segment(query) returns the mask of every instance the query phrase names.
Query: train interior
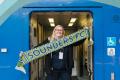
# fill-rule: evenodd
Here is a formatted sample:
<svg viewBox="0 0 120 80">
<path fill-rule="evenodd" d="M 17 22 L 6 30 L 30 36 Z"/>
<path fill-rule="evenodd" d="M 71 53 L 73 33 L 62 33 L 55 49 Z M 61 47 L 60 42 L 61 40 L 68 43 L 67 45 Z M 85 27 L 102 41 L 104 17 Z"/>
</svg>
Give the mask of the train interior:
<svg viewBox="0 0 120 80">
<path fill-rule="evenodd" d="M 30 16 L 30 47 L 31 49 L 38 44 L 42 42 L 51 34 L 54 27 L 59 24 L 60 25 L 64 26 L 65 31 L 65 35 L 68 35 L 84 27 L 89 27 L 91 29 L 90 32 L 92 34 L 94 33 L 92 32 L 93 26 L 93 16 L 91 12 L 84 11 L 78 12 L 74 12 L 71 11 L 67 12 L 32 12 Z M 73 51 L 74 57 L 73 55 L 74 61 L 74 67 L 72 71 L 72 80 L 92 80 L 93 74 L 93 55 L 93 46 L 89 46 L 89 41 L 87 38 L 83 43 L 78 46 L 74 47 Z M 37 59 L 31 62 L 30 65 L 30 80 L 45 80 L 45 76 L 46 76 L 45 72 L 43 68 L 44 68 L 44 60 L 45 62 L 44 56 L 43 58 Z M 90 35 L 91 38 L 94 36 Z"/>
</svg>

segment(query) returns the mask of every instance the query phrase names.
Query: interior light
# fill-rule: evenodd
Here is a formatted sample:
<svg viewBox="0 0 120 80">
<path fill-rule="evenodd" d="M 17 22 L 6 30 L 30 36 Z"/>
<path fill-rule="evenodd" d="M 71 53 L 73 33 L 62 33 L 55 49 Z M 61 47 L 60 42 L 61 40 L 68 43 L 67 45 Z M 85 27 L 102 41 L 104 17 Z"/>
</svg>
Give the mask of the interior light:
<svg viewBox="0 0 120 80">
<path fill-rule="evenodd" d="M 71 18 L 70 23 L 74 23 L 75 22 L 77 18 Z"/>
<path fill-rule="evenodd" d="M 53 18 L 48 18 L 49 22 L 51 23 L 52 22 L 53 24 L 54 20 Z"/>
<path fill-rule="evenodd" d="M 53 27 L 56 25 L 54 23 L 50 23 L 50 26 Z"/>
<path fill-rule="evenodd" d="M 68 26 L 73 26 L 73 23 L 69 23 Z"/>
</svg>

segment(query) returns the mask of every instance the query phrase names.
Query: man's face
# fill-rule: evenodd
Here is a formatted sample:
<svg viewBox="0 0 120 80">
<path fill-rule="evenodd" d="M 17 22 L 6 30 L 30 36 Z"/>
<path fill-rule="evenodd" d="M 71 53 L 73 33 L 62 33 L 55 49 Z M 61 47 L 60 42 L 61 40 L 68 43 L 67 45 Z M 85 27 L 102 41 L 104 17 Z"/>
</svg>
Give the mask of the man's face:
<svg viewBox="0 0 120 80">
<path fill-rule="evenodd" d="M 54 34 L 56 38 L 60 38 L 63 37 L 64 29 L 62 27 L 58 26 L 55 28 L 55 29 L 54 33 L 56 34 Z"/>
</svg>

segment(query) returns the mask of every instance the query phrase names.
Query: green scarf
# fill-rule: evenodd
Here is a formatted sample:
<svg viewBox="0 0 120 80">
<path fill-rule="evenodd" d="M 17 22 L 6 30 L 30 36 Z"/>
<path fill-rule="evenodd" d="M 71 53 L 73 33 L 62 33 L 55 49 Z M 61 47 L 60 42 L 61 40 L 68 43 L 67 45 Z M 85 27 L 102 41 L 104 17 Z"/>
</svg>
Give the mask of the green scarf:
<svg viewBox="0 0 120 80">
<path fill-rule="evenodd" d="M 31 61 L 44 56 L 50 53 L 59 49 L 67 46 L 74 43 L 86 38 L 89 37 L 89 30 L 87 29 L 82 29 L 78 31 L 67 36 L 57 40 L 55 40 L 51 42 L 45 44 L 36 48 L 32 49 L 28 51 L 24 52 L 23 53 L 20 59 L 17 64 L 17 67 L 21 67 L 30 62 L 31 62 Z"/>
</svg>

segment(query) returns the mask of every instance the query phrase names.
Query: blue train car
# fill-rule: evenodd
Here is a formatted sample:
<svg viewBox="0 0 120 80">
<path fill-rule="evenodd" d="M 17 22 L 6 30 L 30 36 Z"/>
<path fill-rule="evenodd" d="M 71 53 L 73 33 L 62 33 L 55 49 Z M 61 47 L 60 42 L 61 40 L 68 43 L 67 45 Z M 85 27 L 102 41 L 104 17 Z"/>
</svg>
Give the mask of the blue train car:
<svg viewBox="0 0 120 80">
<path fill-rule="evenodd" d="M 80 24 L 80 20 L 73 25 L 77 27 L 69 27 L 65 24 L 69 23 L 65 23 L 72 17 L 70 16 L 76 17 L 80 17 L 81 15 L 82 14 L 93 19 L 92 26 L 92 38 L 94 42 L 93 46 L 90 48 L 88 46 L 88 50 L 93 51 L 91 52 L 88 51 L 87 58 L 88 59 L 87 64 L 90 64 L 90 77 L 86 78 L 82 77 L 84 79 L 81 79 L 81 71 L 82 67 L 78 68 L 74 68 L 80 71 L 72 74 L 79 77 L 75 80 L 83 80 L 87 79 L 96 80 L 119 80 L 120 78 L 120 68 L 120 53 L 119 55 L 120 48 L 119 50 L 120 44 L 120 14 L 120 9 L 116 7 L 96 2 L 90 1 L 84 1 L 74 0 L 70 1 L 64 0 L 60 1 L 52 0 L 54 1 L 45 0 L 47 1 L 42 1 L 29 4 L 26 5 L 21 8 L 20 8 L 11 15 L 9 17 L 0 27 L 0 37 L 1 35 L 0 42 L 0 76 L 1 80 L 9 80 L 7 79 L 16 80 L 44 80 L 43 76 L 45 76 L 43 68 L 44 60 L 45 59 L 39 60 L 35 60 L 29 64 L 25 65 L 25 69 L 27 70 L 27 74 L 23 74 L 23 73 L 16 70 L 15 71 L 15 67 L 19 58 L 19 52 L 22 51 L 26 51 L 30 49 L 36 45 L 44 40 L 49 34 L 53 28 L 54 27 L 48 28 L 51 27 L 47 25 L 49 25 L 45 19 L 49 18 L 50 17 L 54 17 L 58 20 L 59 19 L 63 19 L 59 21 L 55 21 L 58 22 L 55 24 L 60 24 L 65 25 L 68 27 L 65 28 L 67 32 L 66 34 L 69 34 L 79 29 Z M 80 59 L 81 58 L 76 58 L 82 60 L 82 62 L 81 63 L 78 59 L 77 66 L 80 66 L 79 62 L 81 64 L 85 63 L 84 58 Z M 79 53 L 76 55 L 80 57 Z M 84 50 L 83 52 L 80 53 L 84 53 Z"/>
</svg>

